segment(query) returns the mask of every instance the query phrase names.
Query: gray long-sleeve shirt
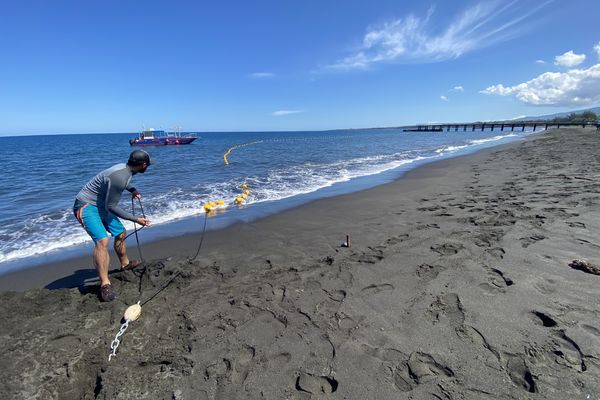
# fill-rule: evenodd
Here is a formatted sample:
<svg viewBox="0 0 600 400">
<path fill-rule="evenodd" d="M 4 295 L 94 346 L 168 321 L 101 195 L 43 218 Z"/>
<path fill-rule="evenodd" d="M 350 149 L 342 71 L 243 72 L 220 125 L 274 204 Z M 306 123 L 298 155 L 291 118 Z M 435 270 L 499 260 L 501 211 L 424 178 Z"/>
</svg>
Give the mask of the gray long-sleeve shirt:
<svg viewBox="0 0 600 400">
<path fill-rule="evenodd" d="M 113 166 L 101 172 L 89 181 L 76 196 L 75 208 L 81 207 L 85 202 L 96 206 L 99 210 L 103 209 L 127 220 L 136 221 L 136 217 L 118 206 L 123 190 L 127 189 L 131 193 L 135 193 L 135 188 L 129 184 L 133 175 L 131 169 L 124 163 Z"/>
</svg>

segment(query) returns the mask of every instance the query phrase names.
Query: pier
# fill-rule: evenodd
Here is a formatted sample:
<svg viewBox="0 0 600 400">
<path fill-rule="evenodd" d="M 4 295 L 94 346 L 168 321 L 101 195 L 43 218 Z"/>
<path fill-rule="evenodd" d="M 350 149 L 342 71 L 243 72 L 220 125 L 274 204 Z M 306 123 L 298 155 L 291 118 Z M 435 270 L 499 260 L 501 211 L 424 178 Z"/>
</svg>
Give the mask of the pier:
<svg viewBox="0 0 600 400">
<path fill-rule="evenodd" d="M 404 132 L 433 132 L 456 131 L 474 131 L 478 130 L 483 131 L 487 129 L 492 131 L 496 130 L 501 131 L 523 131 L 528 127 L 532 127 L 534 132 L 538 129 L 559 128 L 569 126 L 580 126 L 584 128 L 588 126 L 596 127 L 596 121 L 579 123 L 566 122 L 522 121 L 524 122 L 487 122 L 467 123 L 455 124 L 457 123 L 431 124 L 426 124 L 402 127 Z"/>
</svg>

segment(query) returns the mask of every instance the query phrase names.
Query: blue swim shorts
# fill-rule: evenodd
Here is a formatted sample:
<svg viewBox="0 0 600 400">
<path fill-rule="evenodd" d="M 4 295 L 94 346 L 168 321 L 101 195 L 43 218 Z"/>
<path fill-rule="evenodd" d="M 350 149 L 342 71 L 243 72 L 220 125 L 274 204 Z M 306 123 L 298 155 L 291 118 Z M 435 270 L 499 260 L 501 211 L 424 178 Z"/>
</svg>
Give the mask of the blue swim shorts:
<svg viewBox="0 0 600 400">
<path fill-rule="evenodd" d="M 96 206 L 89 204 L 85 204 L 81 207 L 74 210 L 75 216 L 87 232 L 95 242 L 107 238 L 109 233 L 114 237 L 125 231 L 125 229 L 118 217 L 108 212 L 100 212 Z"/>
</svg>

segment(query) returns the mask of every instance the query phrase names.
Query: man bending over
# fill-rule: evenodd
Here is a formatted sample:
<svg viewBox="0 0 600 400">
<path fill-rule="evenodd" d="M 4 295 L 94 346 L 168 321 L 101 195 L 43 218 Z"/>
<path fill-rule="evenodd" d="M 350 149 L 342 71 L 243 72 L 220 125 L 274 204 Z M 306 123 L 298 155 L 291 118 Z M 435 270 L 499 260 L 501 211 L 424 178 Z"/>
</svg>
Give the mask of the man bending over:
<svg viewBox="0 0 600 400">
<path fill-rule="evenodd" d="M 141 150 L 135 150 L 130 155 L 127 163 L 117 164 L 99 173 L 86 184 L 77 195 L 73 208 L 75 216 L 94 241 L 93 261 L 99 277 L 101 286 L 100 299 L 107 302 L 115 299 L 116 295 L 109 279 L 108 273 L 109 265 L 109 256 L 108 247 L 109 243 L 108 232 L 114 237 L 114 249 L 120 261 L 122 270 L 137 268 L 139 261 L 128 259 L 125 242 L 126 231 L 118 217 L 129 220 L 144 226 L 150 226 L 150 219 L 135 216 L 120 208 L 118 204 L 124 189 L 128 190 L 134 198 L 141 198 L 140 194 L 130 183 L 133 176 L 138 173 L 144 173 L 151 163 L 148 153 Z"/>
</svg>

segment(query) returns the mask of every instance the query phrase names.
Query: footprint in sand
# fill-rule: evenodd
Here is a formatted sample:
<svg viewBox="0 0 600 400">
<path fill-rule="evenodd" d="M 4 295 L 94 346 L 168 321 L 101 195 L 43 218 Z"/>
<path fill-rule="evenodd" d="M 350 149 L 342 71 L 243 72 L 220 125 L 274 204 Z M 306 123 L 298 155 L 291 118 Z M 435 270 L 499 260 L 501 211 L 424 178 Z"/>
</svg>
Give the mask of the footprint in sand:
<svg viewBox="0 0 600 400">
<path fill-rule="evenodd" d="M 488 351 L 487 356 L 488 360 L 486 360 L 488 365 L 492 365 L 496 368 L 497 363 L 501 363 L 501 358 L 499 352 L 492 346 L 484 335 L 478 330 L 472 326 L 467 325 L 463 325 L 459 328 L 455 330 L 458 337 L 473 344 L 483 348 Z"/>
<path fill-rule="evenodd" d="M 374 248 L 372 247 L 368 247 L 367 251 L 359 254 L 355 253 L 352 255 L 352 259 L 357 262 L 362 263 L 374 264 L 384 259 L 383 253 L 381 249 Z"/>
<path fill-rule="evenodd" d="M 549 342 L 542 345 L 534 344 L 526 349 L 524 354 L 517 355 L 513 354 L 504 354 L 507 360 L 506 367 L 507 372 L 513 383 L 531 393 L 540 392 L 538 379 L 548 384 L 547 376 L 559 376 L 565 374 L 564 369 L 569 369 L 581 373 L 587 371 L 587 366 L 585 362 L 585 358 L 578 344 L 563 332 L 559 331 L 553 333 L 550 338 Z M 546 315 L 544 318 L 546 324 L 551 323 L 546 317 L 550 318 Z M 535 368 L 533 374 L 530 369 L 529 365 Z M 564 384 L 569 385 L 568 381 Z"/>
<path fill-rule="evenodd" d="M 438 224 L 433 223 L 431 224 L 423 224 L 417 225 L 415 229 L 418 230 L 422 230 L 431 228 L 438 229 L 440 228 Z"/>
<path fill-rule="evenodd" d="M 553 280 L 545 278 L 546 279 L 541 279 L 540 281 L 533 284 L 537 291 L 539 291 L 541 294 L 548 295 L 552 294 L 556 292 L 555 282 Z"/>
<path fill-rule="evenodd" d="M 579 238 L 574 239 L 581 244 L 586 245 L 592 248 L 596 249 L 600 249 L 600 246 L 597 245 L 587 240 Z"/>
<path fill-rule="evenodd" d="M 296 380 L 295 388 L 300 392 L 303 392 L 316 395 L 334 393 L 337 389 L 340 383 L 335 378 L 328 376 L 318 376 L 305 372 L 301 371 Z"/>
<path fill-rule="evenodd" d="M 521 357 L 513 355 L 508 355 L 508 359 L 506 367 L 509 376 L 511 380 L 515 385 L 524 389 L 528 392 L 533 393 L 537 393 L 537 386 L 534 378 L 531 372 L 527 366 L 525 362 Z"/>
<path fill-rule="evenodd" d="M 290 353 L 286 352 L 283 352 L 271 355 L 266 357 L 266 363 L 269 369 L 274 370 L 279 370 L 283 367 L 290 362 L 292 357 Z"/>
<path fill-rule="evenodd" d="M 440 272 L 447 268 L 440 265 L 436 265 L 422 264 L 416 268 L 415 274 L 421 279 L 427 282 L 433 280 L 438 276 Z"/>
<path fill-rule="evenodd" d="M 491 295 L 495 295 L 500 293 L 504 293 L 506 288 L 513 285 L 514 281 L 498 269 L 490 268 L 488 271 L 487 282 L 479 284 L 479 286 L 486 294 Z"/>
<path fill-rule="evenodd" d="M 506 252 L 503 248 L 497 247 L 496 248 L 488 249 L 486 249 L 486 252 L 495 258 L 499 259 L 503 259 L 504 255 Z"/>
<path fill-rule="evenodd" d="M 446 207 L 437 205 L 433 205 L 435 206 L 421 207 L 417 208 L 418 211 L 431 211 L 429 212 L 438 211 L 446 211 Z"/>
<path fill-rule="evenodd" d="M 546 313 L 539 311 L 533 311 L 532 314 L 536 317 L 535 320 L 537 323 L 541 323 L 544 327 L 553 327 L 557 326 L 557 324 L 556 320 Z"/>
<path fill-rule="evenodd" d="M 554 356 L 554 362 L 550 365 L 558 364 L 575 370 L 579 372 L 584 372 L 587 370 L 587 366 L 585 362 L 585 358 L 579 345 L 572 339 L 563 332 L 555 332 L 555 340 L 550 344 L 554 347 L 548 352 L 549 358 Z"/>
<path fill-rule="evenodd" d="M 443 244 L 437 244 L 430 247 L 431 250 L 443 256 L 448 256 L 457 254 L 460 251 L 465 247 L 460 244 L 445 243 Z"/>
<path fill-rule="evenodd" d="M 437 361 L 430 354 L 419 352 L 415 352 L 410 355 L 409 359 L 398 364 L 393 370 L 394 387 L 403 392 L 411 391 L 419 385 L 432 381 L 440 377 L 454 377 L 454 372 L 450 368 Z"/>
<path fill-rule="evenodd" d="M 590 333 L 595 336 L 600 337 L 600 329 L 591 325 L 583 324 L 580 326 L 586 331 Z"/>
<path fill-rule="evenodd" d="M 539 234 L 537 235 L 533 235 L 528 237 L 520 238 L 519 239 L 523 248 L 527 248 L 528 247 L 532 244 L 547 238 L 546 237 L 546 236 Z"/>
<path fill-rule="evenodd" d="M 409 235 L 407 234 L 402 234 L 393 237 L 386 240 L 385 244 L 388 245 L 394 245 L 402 242 L 408 239 Z"/>
<path fill-rule="evenodd" d="M 380 285 L 372 284 L 367 286 L 361 289 L 361 293 L 364 295 L 373 295 L 379 293 L 383 291 L 393 290 L 394 286 L 390 284 L 384 283 L 386 284 L 378 284 Z"/>
<path fill-rule="evenodd" d="M 474 206 L 461 203 L 449 203 L 449 206 L 463 210 L 466 208 L 473 208 Z"/>
<path fill-rule="evenodd" d="M 550 207 L 546 208 L 543 208 L 542 211 L 543 211 L 561 219 L 566 219 L 571 217 L 575 217 L 579 216 L 579 213 L 573 212 L 569 212 L 567 208 L 559 207 Z"/>
<path fill-rule="evenodd" d="M 205 368 L 204 373 L 204 377 L 206 380 L 213 379 L 219 380 L 217 379 L 224 377 L 229 376 L 231 372 L 231 360 L 224 358 L 223 359 L 210 364 Z"/>
<path fill-rule="evenodd" d="M 465 317 L 462 304 L 458 295 L 454 293 L 449 293 L 437 296 L 435 301 L 430 305 L 428 311 L 434 318 L 433 323 L 436 323 L 446 321 L 452 328 L 457 329 L 464 325 Z"/>
<path fill-rule="evenodd" d="M 341 289 L 337 290 L 327 291 L 329 290 L 322 289 L 327 295 L 331 300 L 338 302 L 343 302 L 347 296 L 347 292 L 346 291 Z"/>
<path fill-rule="evenodd" d="M 335 314 L 335 316 L 338 328 L 344 331 L 349 331 L 354 329 L 357 328 L 358 323 L 352 318 L 342 312 L 339 312 Z"/>
<path fill-rule="evenodd" d="M 382 361 L 391 362 L 396 362 L 401 360 L 405 360 L 409 357 L 407 355 L 399 350 L 392 348 L 382 348 L 372 347 L 367 344 L 362 343 L 361 348 L 365 353 Z"/>
<path fill-rule="evenodd" d="M 235 359 L 235 363 L 232 372 L 232 382 L 238 384 L 242 384 L 246 379 L 248 375 L 250 367 L 250 362 L 254 359 L 256 352 L 255 348 L 251 346 L 246 345 L 237 352 Z"/>
</svg>

